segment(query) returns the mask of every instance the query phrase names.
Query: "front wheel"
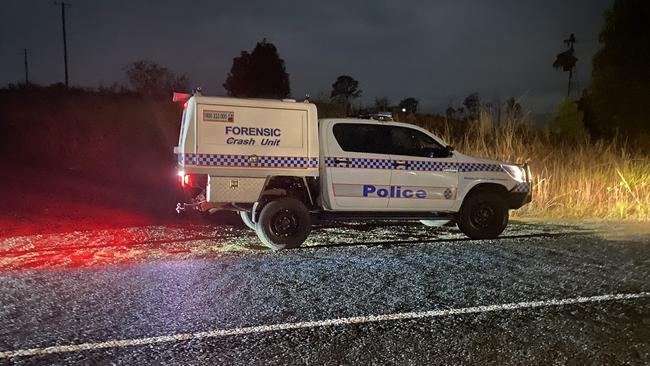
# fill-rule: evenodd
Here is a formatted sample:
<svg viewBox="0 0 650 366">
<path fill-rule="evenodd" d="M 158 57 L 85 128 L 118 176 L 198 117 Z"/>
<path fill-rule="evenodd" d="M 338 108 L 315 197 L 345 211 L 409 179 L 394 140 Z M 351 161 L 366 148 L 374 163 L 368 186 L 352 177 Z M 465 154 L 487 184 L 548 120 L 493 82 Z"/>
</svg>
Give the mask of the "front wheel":
<svg viewBox="0 0 650 366">
<path fill-rule="evenodd" d="M 274 250 L 286 249 L 299 247 L 305 241 L 311 230 L 311 221 L 309 212 L 303 203 L 294 198 L 285 197 L 270 202 L 263 207 L 256 222 L 256 231 L 260 239 L 265 245 Z"/>
<path fill-rule="evenodd" d="M 509 215 L 508 208 L 502 195 L 498 194 L 497 192 L 481 190 L 473 193 L 467 197 L 460 210 L 457 223 L 460 230 L 471 239 L 492 239 L 498 237 L 504 230 L 508 223 Z"/>
</svg>

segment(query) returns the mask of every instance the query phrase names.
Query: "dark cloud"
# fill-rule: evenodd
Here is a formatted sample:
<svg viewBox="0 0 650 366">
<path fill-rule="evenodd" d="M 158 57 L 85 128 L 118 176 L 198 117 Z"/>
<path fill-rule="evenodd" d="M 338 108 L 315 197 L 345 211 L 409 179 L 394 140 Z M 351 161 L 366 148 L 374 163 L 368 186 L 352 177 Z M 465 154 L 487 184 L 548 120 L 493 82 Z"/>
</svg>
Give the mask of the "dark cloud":
<svg viewBox="0 0 650 366">
<path fill-rule="evenodd" d="M 477 91 L 485 98 L 521 97 L 528 108 L 538 112 L 547 112 L 565 91 L 566 75 L 551 68 L 554 55 L 561 50 L 563 38 L 573 31 L 578 36 L 578 77 L 581 87 L 588 86 L 591 58 L 598 47 L 597 38 L 604 12 L 611 0 L 549 1 L 355 1 L 333 0 L 325 2 L 293 1 L 93 1 L 69 0 L 68 19 L 71 83 L 86 86 L 108 85 L 115 81 L 124 82 L 122 68 L 126 63 L 139 59 L 153 60 L 189 76 L 193 82 L 212 94 L 223 94 L 221 86 L 234 57 L 265 37 L 277 46 L 290 72 L 293 95 L 327 93 L 337 75 L 350 74 L 359 80 L 364 91 L 364 102 L 369 103 L 376 97 L 387 96 L 394 101 L 407 96 L 415 96 L 427 110 L 443 110 L 450 100 L 459 105 L 467 94 Z M 21 48 L 30 48 L 31 76 L 34 81 L 45 84 L 60 81 L 63 75 L 59 9 L 49 0 L 5 1 L 0 21 L 0 83 L 18 82 L 23 78 Z"/>
</svg>

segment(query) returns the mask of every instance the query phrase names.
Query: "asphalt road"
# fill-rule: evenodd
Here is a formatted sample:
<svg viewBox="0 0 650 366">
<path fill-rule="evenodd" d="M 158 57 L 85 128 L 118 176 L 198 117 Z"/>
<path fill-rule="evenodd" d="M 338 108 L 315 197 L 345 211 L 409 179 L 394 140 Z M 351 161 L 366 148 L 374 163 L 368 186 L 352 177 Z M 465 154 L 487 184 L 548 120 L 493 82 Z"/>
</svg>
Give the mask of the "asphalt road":
<svg viewBox="0 0 650 366">
<path fill-rule="evenodd" d="M 182 258 L 166 257 L 150 260 L 78 268 L 44 267 L 29 270 L 15 269 L 0 271 L 0 364 L 148 364 L 276 365 L 295 364 L 330 365 L 388 364 L 411 365 L 454 364 L 650 364 L 650 235 L 630 232 L 528 224 L 514 224 L 502 239 L 482 241 L 465 240 L 454 229 L 422 230 L 415 223 L 404 227 L 397 225 L 354 225 L 317 229 L 307 248 L 274 253 L 259 249 Z M 252 234 L 237 229 L 229 237 L 253 239 Z M 631 293 L 631 298 L 605 296 Z"/>
</svg>

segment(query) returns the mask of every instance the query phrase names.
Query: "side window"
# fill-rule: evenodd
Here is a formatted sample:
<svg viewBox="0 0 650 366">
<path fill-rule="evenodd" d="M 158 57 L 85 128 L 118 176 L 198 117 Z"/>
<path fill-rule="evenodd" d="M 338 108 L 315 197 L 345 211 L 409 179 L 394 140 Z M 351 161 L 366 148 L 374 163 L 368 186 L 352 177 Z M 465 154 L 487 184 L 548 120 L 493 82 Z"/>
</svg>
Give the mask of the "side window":
<svg viewBox="0 0 650 366">
<path fill-rule="evenodd" d="M 333 132 L 334 136 L 342 150 L 349 152 L 371 153 L 382 154 L 390 154 L 390 147 L 387 143 L 387 131 L 378 125 L 370 124 L 344 123 L 336 123 L 333 128 Z"/>
<path fill-rule="evenodd" d="M 402 155 L 424 157 L 442 157 L 445 150 L 443 146 L 437 142 L 430 136 L 419 131 L 411 128 L 391 126 L 389 136 L 392 153 L 396 155 Z"/>
</svg>

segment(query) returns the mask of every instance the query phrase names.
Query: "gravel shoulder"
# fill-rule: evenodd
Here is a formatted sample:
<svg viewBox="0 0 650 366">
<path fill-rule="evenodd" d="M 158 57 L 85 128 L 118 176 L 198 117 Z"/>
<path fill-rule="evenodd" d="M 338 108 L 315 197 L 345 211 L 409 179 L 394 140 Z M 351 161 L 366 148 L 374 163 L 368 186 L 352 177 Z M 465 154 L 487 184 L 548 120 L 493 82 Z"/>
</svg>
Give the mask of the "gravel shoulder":
<svg viewBox="0 0 650 366">
<path fill-rule="evenodd" d="M 351 224 L 317 228 L 305 248 L 274 253 L 258 246 L 254 233 L 237 227 L 150 227 L 125 229 L 145 244 L 135 245 L 120 232 L 113 246 L 101 247 L 104 237 L 65 237 L 62 245 L 100 246 L 89 250 L 133 250 L 126 260 L 110 255 L 87 261 L 42 263 L 30 268 L 6 263 L 1 276 L 0 350 L 7 350 L 144 337 L 290 322 L 564 298 L 650 291 L 650 237 L 641 234 L 612 236 L 615 230 L 600 231 L 595 227 L 562 226 L 536 223 L 513 223 L 502 239 L 481 241 L 468 240 L 454 229 L 434 229 L 415 224 Z M 20 362 L 120 361 L 126 364 L 191 363 L 253 364 L 258 363 L 336 364 L 365 363 L 431 364 L 443 359 L 455 363 L 471 362 L 554 363 L 648 363 L 650 306 L 647 299 L 640 300 L 494 313 L 278 332 L 148 346 L 70 353 L 14 360 Z M 32 244 L 38 250 L 39 240 L 30 244 L 17 240 L 0 244 L 3 250 L 23 250 Z M 166 250 L 165 255 L 153 256 L 149 251 Z M 184 253 L 177 248 L 200 248 Z"/>
</svg>

